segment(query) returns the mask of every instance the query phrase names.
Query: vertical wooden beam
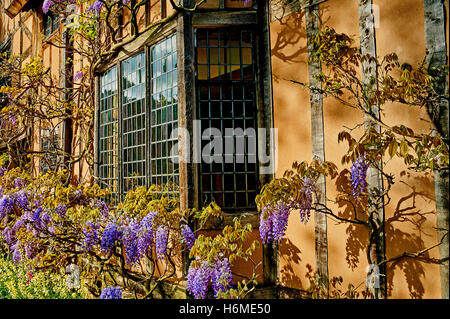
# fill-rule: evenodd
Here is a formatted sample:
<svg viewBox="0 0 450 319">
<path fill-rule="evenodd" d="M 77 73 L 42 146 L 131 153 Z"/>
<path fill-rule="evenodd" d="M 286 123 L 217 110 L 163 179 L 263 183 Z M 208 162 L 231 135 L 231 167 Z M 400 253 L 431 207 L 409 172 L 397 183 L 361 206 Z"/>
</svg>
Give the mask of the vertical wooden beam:
<svg viewBox="0 0 450 319">
<path fill-rule="evenodd" d="M 146 101 L 145 105 L 146 109 L 146 136 L 145 134 L 146 143 L 145 141 L 146 147 L 145 161 L 146 171 L 146 185 L 152 185 L 152 166 L 151 161 L 152 157 L 151 150 L 152 133 L 151 132 L 151 115 L 152 117 L 151 107 L 153 90 L 151 80 L 151 55 L 150 46 L 145 46 L 144 50 L 145 54 L 144 56 L 145 62 L 145 74 L 146 88 L 145 97 Z"/>
<path fill-rule="evenodd" d="M 443 72 L 436 71 L 437 69 L 448 65 L 446 34 L 446 16 L 444 3 L 440 0 L 424 0 L 425 35 L 427 55 L 428 72 L 435 78 L 435 87 L 438 92 L 442 96 L 448 95 L 449 89 L 448 76 Z M 449 170 L 444 170 L 434 171 L 435 197 L 438 241 L 449 230 Z M 448 99 L 443 98 L 432 105 L 428 112 L 439 133 L 446 142 L 448 147 L 449 135 L 449 103 Z M 443 299 L 449 299 L 449 236 L 447 234 L 439 248 L 440 261 L 441 293 Z"/>
<path fill-rule="evenodd" d="M 369 222 L 371 235 L 371 243 L 367 253 L 368 259 L 370 264 L 378 264 L 385 259 L 385 233 L 384 226 L 385 220 L 383 199 L 380 199 L 378 194 L 382 194 L 383 186 L 383 182 L 381 174 L 376 168 L 370 166 L 367 171 L 368 205 Z M 359 27 L 361 54 L 363 56 L 370 56 L 376 58 L 376 44 L 374 18 L 372 7 L 372 0 L 358 0 Z M 362 82 L 365 87 L 369 87 L 371 80 L 377 76 L 377 71 L 375 63 L 365 60 L 362 64 Z M 375 289 L 375 298 L 386 299 L 386 268 L 384 262 L 379 268 L 379 287 Z M 380 133 L 381 127 L 375 123 L 371 117 L 365 116 L 364 120 L 365 128 L 373 128 Z M 375 118 L 380 118 L 379 105 L 369 105 L 371 113 Z M 377 165 L 382 168 L 381 160 Z"/>
<path fill-rule="evenodd" d="M 94 136 L 93 140 L 94 156 L 94 180 L 97 184 L 99 181 L 99 161 L 100 155 L 99 157 L 100 152 L 99 147 L 99 128 L 100 106 L 100 76 L 95 76 L 94 81 L 94 88 L 95 92 L 94 99 L 94 133 L 93 131 Z"/>
<path fill-rule="evenodd" d="M 257 15 L 257 25 L 256 62 L 257 66 L 256 70 L 257 74 L 257 126 L 266 129 L 265 143 L 265 154 L 272 154 L 273 161 L 275 158 L 273 153 L 271 137 L 270 129 L 274 127 L 273 118 L 272 72 L 271 65 L 270 22 L 269 23 L 270 2 L 266 0 L 258 2 Z M 263 244 L 263 277 L 264 285 L 270 286 L 274 286 L 278 284 L 278 246 L 270 244 Z M 260 186 L 268 183 L 275 175 L 273 171 L 273 174 L 260 174 L 259 180 Z"/>
<path fill-rule="evenodd" d="M 161 0 L 160 4 L 161 6 L 161 17 L 162 19 L 167 17 L 167 1 L 165 0 Z"/>
<path fill-rule="evenodd" d="M 190 157 L 194 154 L 194 148 L 197 141 L 193 141 L 194 131 L 193 122 L 196 117 L 196 99 L 194 53 L 194 30 L 192 24 L 192 13 L 184 11 L 179 13 L 177 20 L 177 42 L 178 86 L 178 127 L 185 130 L 189 135 L 189 150 Z M 185 154 L 183 154 L 184 145 L 179 142 L 180 147 L 179 150 L 179 170 L 180 178 L 179 182 L 180 192 L 180 208 L 183 210 L 190 208 L 198 208 L 198 180 L 197 176 L 198 166 L 189 158 L 188 162 L 184 161 Z M 189 265 L 188 253 L 183 254 L 183 277 L 187 276 Z M 183 6 L 186 8 L 194 8 L 194 0 L 183 0 Z"/>
<path fill-rule="evenodd" d="M 325 213 L 315 212 L 314 216 L 315 228 L 315 248 L 316 270 L 319 276 L 319 283 L 323 288 L 328 289 L 329 285 L 328 262 L 327 223 L 327 217 Z M 322 94 L 314 90 L 310 90 L 311 122 L 312 146 L 312 158 L 325 161 L 324 131 L 323 108 L 323 98 Z M 306 27 L 308 42 L 308 55 L 312 54 L 312 42 L 310 42 L 317 33 L 319 29 L 319 10 L 317 5 L 306 7 Z M 315 75 L 321 73 L 321 64 L 308 61 L 309 84 L 313 87 L 321 89 L 321 82 L 315 79 Z M 326 185 L 325 176 L 319 178 L 316 184 L 318 191 L 318 202 L 325 206 L 326 204 Z"/>
<path fill-rule="evenodd" d="M 64 32 L 63 35 L 65 45 L 62 51 L 62 61 L 59 62 L 63 64 L 62 68 L 63 72 L 62 76 L 64 88 L 64 100 L 70 101 L 72 97 L 73 79 L 73 43 L 68 32 Z M 74 170 L 73 164 L 69 164 L 72 158 L 73 152 L 73 122 L 71 117 L 71 111 L 68 109 L 65 110 L 66 114 L 69 118 L 64 119 L 63 126 L 63 146 L 64 154 L 63 165 L 68 169 L 68 173 L 71 179 L 73 178 Z M 49 47 L 50 51 L 53 47 Z"/>
</svg>

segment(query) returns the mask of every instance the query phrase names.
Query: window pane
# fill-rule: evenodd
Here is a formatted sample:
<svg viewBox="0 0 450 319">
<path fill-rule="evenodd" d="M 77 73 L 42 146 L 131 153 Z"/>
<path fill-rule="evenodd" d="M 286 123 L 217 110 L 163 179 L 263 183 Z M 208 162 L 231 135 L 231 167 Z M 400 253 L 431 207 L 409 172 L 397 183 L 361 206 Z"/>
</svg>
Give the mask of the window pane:
<svg viewBox="0 0 450 319">
<path fill-rule="evenodd" d="M 123 123 L 122 134 L 123 147 L 122 151 L 123 161 L 122 159 L 124 186 L 124 194 L 135 187 L 144 185 L 146 173 L 145 169 L 146 158 L 145 160 L 146 146 L 144 137 L 146 130 L 146 115 L 145 107 L 141 107 L 145 104 L 145 76 L 141 76 L 145 73 L 145 63 L 141 62 L 145 60 L 145 52 L 141 52 L 121 63 L 122 81 L 128 83 L 123 88 L 123 96 L 127 97 L 124 101 L 122 107 L 122 119 Z"/>
<path fill-rule="evenodd" d="M 177 88 L 178 82 L 177 73 L 176 34 L 161 41 L 152 46 L 150 50 L 155 53 L 152 57 L 151 80 L 152 92 L 152 109 L 151 113 L 152 125 L 151 151 L 152 183 L 157 184 L 166 183 L 178 185 L 179 176 L 178 165 L 174 164 L 178 161 L 178 134 L 172 131 L 177 127 L 178 119 L 178 111 Z"/>
<path fill-rule="evenodd" d="M 58 157 L 57 152 L 59 148 L 58 138 L 57 131 L 50 129 L 41 129 L 40 133 L 41 143 L 41 151 L 44 153 L 40 161 L 41 165 L 41 172 L 45 173 L 49 171 L 56 171 L 58 168 Z"/>
<path fill-rule="evenodd" d="M 255 152 L 256 148 L 256 125 L 254 108 L 255 76 L 253 58 L 253 32 L 248 30 L 228 29 L 217 30 L 196 29 L 196 51 L 198 116 L 201 121 L 202 131 L 208 128 L 216 128 L 222 132 L 222 153 L 216 154 L 215 149 L 208 136 L 203 136 L 202 145 L 202 154 L 208 154 L 212 156 L 210 163 L 203 162 L 200 166 L 201 180 L 200 178 L 201 199 L 202 203 L 212 200 L 226 209 L 251 208 L 255 206 L 254 200 L 255 194 L 258 189 L 257 180 L 257 169 Z M 230 134 L 226 135 L 227 129 Z"/>
<path fill-rule="evenodd" d="M 118 129 L 117 80 L 117 67 L 114 67 L 104 73 L 100 78 L 100 92 L 102 92 L 100 99 L 99 130 L 99 183 L 102 188 L 108 188 L 112 193 L 111 197 L 108 201 L 113 202 L 117 200 L 118 184 L 118 178 L 116 169 L 118 161 L 118 150 L 117 139 Z"/>
</svg>

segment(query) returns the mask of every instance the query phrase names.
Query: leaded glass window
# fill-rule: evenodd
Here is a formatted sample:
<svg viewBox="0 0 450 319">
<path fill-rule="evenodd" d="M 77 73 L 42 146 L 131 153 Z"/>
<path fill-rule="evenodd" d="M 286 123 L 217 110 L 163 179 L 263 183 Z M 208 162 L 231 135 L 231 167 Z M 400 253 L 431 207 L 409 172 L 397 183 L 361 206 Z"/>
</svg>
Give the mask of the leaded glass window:
<svg viewBox="0 0 450 319">
<path fill-rule="evenodd" d="M 176 35 L 172 36 L 157 43 L 150 48 L 151 70 L 150 74 L 151 78 L 151 180 L 153 184 L 160 184 L 173 183 L 178 186 L 179 180 L 178 149 L 177 150 L 178 134 L 172 134 L 177 127 L 178 123 L 178 113 L 177 58 Z"/>
<path fill-rule="evenodd" d="M 254 41 L 254 35 L 252 31 L 239 29 L 196 29 L 196 52 L 198 117 L 201 122 L 202 131 L 206 128 L 216 128 L 222 133 L 223 139 L 222 145 L 226 145 L 226 138 L 232 138 L 234 146 L 232 151 L 227 154 L 224 148 L 221 158 L 215 158 L 212 162 L 208 163 L 203 160 L 200 166 L 200 193 L 202 204 L 214 200 L 220 206 L 226 209 L 249 208 L 256 206 L 254 201 L 257 190 L 256 138 L 255 103 L 255 74 L 253 53 Z M 240 131 L 244 140 L 244 147 L 237 147 L 238 136 L 233 134 L 227 135 L 227 129 L 236 132 Z M 211 141 L 202 138 L 202 152 L 207 148 Z"/>
<path fill-rule="evenodd" d="M 51 34 L 59 29 L 59 16 L 49 11 L 47 14 L 44 14 L 44 35 L 47 36 L 51 35 Z"/>
<path fill-rule="evenodd" d="M 119 136 L 118 125 L 118 92 L 117 67 L 114 66 L 103 74 L 100 78 L 100 98 L 99 121 L 99 163 L 98 167 L 100 187 L 111 190 L 113 198 L 117 196 L 119 188 L 118 181 L 118 140 Z"/>
<path fill-rule="evenodd" d="M 46 129 L 41 129 L 40 133 L 41 143 L 41 150 L 43 153 L 41 160 L 41 172 L 46 173 L 49 171 L 56 171 L 58 167 L 58 156 L 57 152 L 59 147 L 58 139 L 58 135 L 56 130 Z"/>
<path fill-rule="evenodd" d="M 136 186 L 146 185 L 146 110 L 145 95 L 146 91 L 145 80 L 145 53 L 142 52 L 126 60 L 121 63 L 122 79 L 122 155 L 123 189 L 125 193 Z"/>
</svg>

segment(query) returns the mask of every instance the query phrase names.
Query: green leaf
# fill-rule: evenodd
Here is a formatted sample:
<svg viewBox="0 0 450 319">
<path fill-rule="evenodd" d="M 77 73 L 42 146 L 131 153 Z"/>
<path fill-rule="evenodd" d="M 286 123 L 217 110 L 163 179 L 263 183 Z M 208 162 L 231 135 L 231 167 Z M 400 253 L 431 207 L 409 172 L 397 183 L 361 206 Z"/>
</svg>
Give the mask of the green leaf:
<svg viewBox="0 0 450 319">
<path fill-rule="evenodd" d="M 396 154 L 398 148 L 398 144 L 396 140 L 392 140 L 390 144 L 389 143 L 389 147 L 388 151 L 391 158 L 392 159 Z"/>
</svg>

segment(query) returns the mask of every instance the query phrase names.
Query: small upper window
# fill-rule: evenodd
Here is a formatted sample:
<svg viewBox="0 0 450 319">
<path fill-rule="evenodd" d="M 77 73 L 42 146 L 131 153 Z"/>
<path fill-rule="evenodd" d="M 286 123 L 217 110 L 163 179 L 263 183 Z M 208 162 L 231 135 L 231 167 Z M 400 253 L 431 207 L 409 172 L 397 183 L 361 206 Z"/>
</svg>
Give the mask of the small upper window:
<svg viewBox="0 0 450 319">
<path fill-rule="evenodd" d="M 1 51 L 0 55 L 0 63 L 2 63 L 2 59 L 6 60 L 9 59 L 11 52 L 11 42 L 7 42 L 3 47 L 0 46 Z M 0 87 L 3 86 L 9 86 L 11 81 L 10 77 L 5 74 L 1 74 L 0 72 Z M 6 94 L 2 93 L 0 93 L 0 106 L 5 102 L 5 98 Z"/>
<path fill-rule="evenodd" d="M 47 36 L 51 35 L 51 34 L 59 29 L 59 16 L 49 11 L 47 14 L 44 14 L 44 35 Z"/>
</svg>

